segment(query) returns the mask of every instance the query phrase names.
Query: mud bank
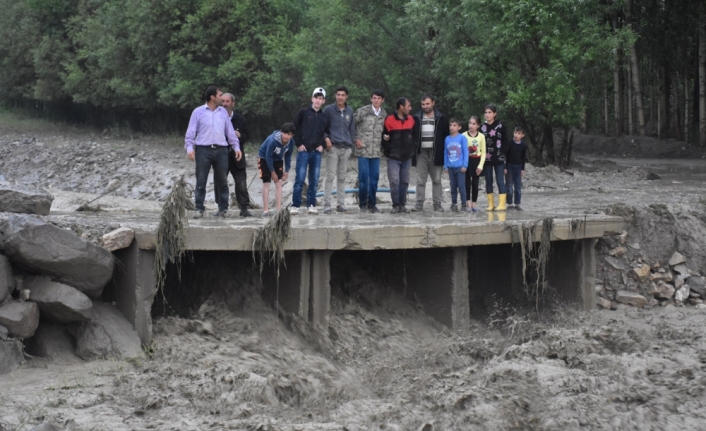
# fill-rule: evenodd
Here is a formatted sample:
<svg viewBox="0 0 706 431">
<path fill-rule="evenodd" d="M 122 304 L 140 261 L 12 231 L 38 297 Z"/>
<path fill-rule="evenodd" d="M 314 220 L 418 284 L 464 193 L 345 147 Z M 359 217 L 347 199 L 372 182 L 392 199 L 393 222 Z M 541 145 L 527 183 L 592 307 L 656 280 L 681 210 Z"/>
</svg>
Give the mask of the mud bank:
<svg viewBox="0 0 706 431">
<path fill-rule="evenodd" d="M 634 307 L 586 312 L 548 307 L 540 314 L 501 306 L 471 322 L 469 335 L 460 337 L 436 323 L 402 293 L 394 281 L 370 283 L 371 274 L 341 262 L 337 274 L 347 269 L 345 278 L 332 273 L 332 306 L 329 330 L 320 334 L 293 315 L 278 313 L 262 299 L 257 273 L 243 267 L 244 276 L 230 284 L 201 291 L 187 307 L 162 307 L 163 315 L 156 316 L 154 343 L 147 347 L 147 359 L 139 362 L 103 361 L 67 365 L 32 359 L 23 369 L 0 377 L 0 428 L 24 431 L 45 420 L 64 430 L 208 430 L 414 430 L 431 423 L 434 430 L 509 430 L 700 429 L 706 419 L 706 343 L 702 336 L 706 311 L 692 306 Z M 616 161 L 586 156 L 571 170 L 528 167 L 523 206 L 527 211 L 564 211 L 578 214 L 605 212 L 622 215 L 627 221 L 625 262 L 665 263 L 675 250 L 682 252 L 694 273 L 706 274 L 706 220 L 703 215 L 706 185 L 685 174 L 681 161 L 663 161 L 656 166 L 632 160 Z M 58 190 L 56 203 L 66 210 L 105 190 L 112 179 L 123 183 L 109 197 L 118 211 L 159 210 L 158 198 L 175 172 L 163 175 L 166 163 L 193 177 L 180 147 L 140 141 L 139 152 L 150 156 L 129 157 L 134 150 L 112 141 L 113 150 L 84 136 L 76 137 L 76 154 L 70 140 L 54 141 L 47 135 L 28 142 L 11 137 L 2 138 L 0 172 L 8 181 L 33 182 Z M 46 216 L 49 221 L 93 239 L 119 225 L 109 225 L 98 215 L 87 218 L 68 212 Z M 622 289 L 624 280 L 600 264 L 597 277 Z M 597 247 L 600 262 L 617 246 L 614 238 L 605 238 Z M 65 169 L 64 153 L 84 158 L 81 170 Z M 706 166 L 698 159 L 687 163 L 697 173 Z M 33 155 L 41 148 L 51 148 L 37 164 Z M 647 173 L 655 170 L 661 179 L 648 182 Z M 347 184 L 356 182 L 351 162 Z M 258 180 L 250 191 L 259 199 Z M 648 295 L 638 283 L 635 291 Z"/>
</svg>

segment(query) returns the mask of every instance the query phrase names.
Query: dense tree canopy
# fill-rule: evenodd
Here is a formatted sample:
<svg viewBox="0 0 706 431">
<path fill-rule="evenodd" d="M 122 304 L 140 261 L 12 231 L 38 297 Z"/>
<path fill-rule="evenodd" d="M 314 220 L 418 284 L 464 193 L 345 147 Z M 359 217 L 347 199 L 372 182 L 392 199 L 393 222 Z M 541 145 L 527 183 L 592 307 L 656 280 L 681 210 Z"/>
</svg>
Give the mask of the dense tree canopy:
<svg viewBox="0 0 706 431">
<path fill-rule="evenodd" d="M 367 102 L 371 88 L 381 88 L 388 96 L 388 103 L 401 94 L 417 100 L 424 91 L 438 95 L 438 105 L 449 115 L 480 115 L 486 102 L 498 104 L 501 117 L 526 128 L 534 160 L 565 164 L 570 156 L 570 130 L 577 127 L 613 134 L 635 133 L 674 137 L 699 142 L 699 116 L 706 118 L 699 66 L 703 65 L 704 3 L 697 0 L 145 0 L 0 0 L 0 102 L 100 125 L 124 125 L 149 131 L 181 130 L 206 85 L 215 84 L 236 94 L 238 109 L 248 116 L 260 135 L 293 116 L 294 112 L 308 101 L 312 87 L 347 85 L 351 91 L 350 103 L 356 108 Z M 561 148 L 554 149 L 554 131 L 564 130 Z"/>
</svg>

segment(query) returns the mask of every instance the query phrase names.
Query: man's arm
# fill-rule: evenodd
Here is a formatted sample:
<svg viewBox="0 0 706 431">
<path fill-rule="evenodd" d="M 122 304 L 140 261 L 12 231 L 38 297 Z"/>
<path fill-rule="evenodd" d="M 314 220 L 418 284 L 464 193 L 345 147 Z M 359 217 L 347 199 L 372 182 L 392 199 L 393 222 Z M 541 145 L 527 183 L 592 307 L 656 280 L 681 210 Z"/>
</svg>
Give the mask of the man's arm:
<svg viewBox="0 0 706 431">
<path fill-rule="evenodd" d="M 224 132 L 228 142 L 233 148 L 236 153 L 236 158 L 239 160 L 240 158 L 237 153 L 240 153 L 239 139 L 235 133 L 234 127 L 229 119 L 226 120 L 229 120 L 225 122 L 225 128 Z"/>
<path fill-rule="evenodd" d="M 270 172 L 275 172 L 274 163 L 274 159 L 273 155 L 274 151 L 274 148 L 277 143 L 275 139 L 269 136 L 265 142 L 266 155 L 265 157 L 267 166 Z"/>
<path fill-rule="evenodd" d="M 349 126 L 349 132 L 351 139 L 351 143 L 355 144 L 356 142 L 356 122 L 354 118 L 354 116 L 352 116 Z M 352 109 L 351 107 L 351 111 L 352 113 Z"/>
<path fill-rule="evenodd" d="M 248 141 L 250 136 L 248 127 L 247 122 L 243 116 L 237 113 L 236 112 L 237 118 L 236 116 L 237 123 L 235 127 L 240 134 L 239 138 L 239 142 L 241 146 L 241 151 L 244 144 Z"/>
<path fill-rule="evenodd" d="M 186 133 L 185 138 L 185 148 L 188 154 L 194 151 L 195 139 L 197 134 L 198 124 L 198 119 L 197 114 L 195 109 L 192 113 Z"/>
<path fill-rule="evenodd" d="M 286 173 L 290 170 L 291 164 L 291 156 L 294 149 L 295 144 L 294 143 L 294 139 L 292 138 L 288 144 L 287 147 L 284 158 L 285 172 Z"/>
</svg>

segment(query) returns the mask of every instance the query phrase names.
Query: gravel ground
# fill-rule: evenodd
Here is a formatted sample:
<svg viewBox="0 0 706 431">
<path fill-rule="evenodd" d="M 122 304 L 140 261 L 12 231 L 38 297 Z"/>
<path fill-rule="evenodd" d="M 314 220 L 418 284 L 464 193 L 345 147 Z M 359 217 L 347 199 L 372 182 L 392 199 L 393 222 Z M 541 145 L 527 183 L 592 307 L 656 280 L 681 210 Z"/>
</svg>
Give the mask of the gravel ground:
<svg viewBox="0 0 706 431">
<path fill-rule="evenodd" d="M 333 295 L 330 332 L 320 335 L 294 317 L 278 317 L 260 298 L 255 284 L 244 282 L 238 298 L 210 298 L 194 316 L 157 318 L 154 340 L 145 363 L 99 361 L 72 366 L 32 360 L 25 368 L 0 377 L 0 429 L 27 430 L 45 420 L 64 430 L 223 430 L 455 430 L 702 429 L 706 414 L 706 344 L 701 334 L 706 323 L 706 309 L 670 305 L 646 309 L 630 307 L 586 312 L 554 308 L 539 321 L 533 313 L 501 308 L 488 318 L 473 320 L 469 336 L 452 335 L 387 285 L 372 285 L 364 269 L 352 276 L 350 291 Z M 612 213 L 626 217 L 628 244 L 639 244 L 629 258 L 664 263 L 676 249 L 682 252 L 694 273 L 706 273 L 706 220 L 704 213 L 706 164 L 697 149 L 683 150 L 684 159 L 658 159 L 666 149 L 685 146 L 677 142 L 641 146 L 640 159 L 623 157 L 625 143 L 588 136 L 577 142 L 577 163 L 564 173 L 555 167 L 528 167 L 522 206 L 527 212 Z M 47 218 L 92 240 L 118 225 L 97 213 L 87 217 L 70 210 L 113 188 L 98 204 L 114 212 L 156 212 L 173 179 L 183 174 L 193 183 L 193 168 L 179 144 L 153 140 L 124 140 L 90 136 L 80 131 L 58 136 L 43 132 L 31 133 L 0 129 L 0 174 L 7 180 L 43 186 L 55 195 L 55 213 Z M 599 278 L 611 279 L 601 260 L 610 252 L 612 239 L 599 240 Z M 250 189 L 253 200 L 259 201 L 261 183 L 256 179 Z M 354 162 L 350 164 L 347 186 L 355 184 Z M 347 205 L 355 207 L 354 196 L 348 196 Z M 647 180 L 650 172 L 660 179 Z M 482 192 L 479 207 L 486 205 Z M 383 174 L 380 187 L 388 185 Z"/>
</svg>

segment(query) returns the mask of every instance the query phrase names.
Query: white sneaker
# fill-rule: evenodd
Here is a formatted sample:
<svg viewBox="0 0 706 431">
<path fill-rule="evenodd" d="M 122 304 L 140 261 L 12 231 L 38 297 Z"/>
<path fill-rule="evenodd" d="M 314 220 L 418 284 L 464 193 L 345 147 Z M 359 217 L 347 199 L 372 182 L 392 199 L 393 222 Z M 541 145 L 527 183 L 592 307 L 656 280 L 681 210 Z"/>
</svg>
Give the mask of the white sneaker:
<svg viewBox="0 0 706 431">
<path fill-rule="evenodd" d="M 307 213 L 310 214 L 318 214 L 318 211 L 315 206 L 309 206 L 307 210 Z"/>
<path fill-rule="evenodd" d="M 290 207 L 289 211 L 291 215 L 295 215 L 299 214 L 299 207 Z"/>
</svg>

